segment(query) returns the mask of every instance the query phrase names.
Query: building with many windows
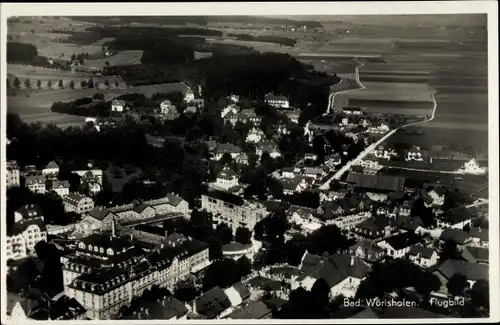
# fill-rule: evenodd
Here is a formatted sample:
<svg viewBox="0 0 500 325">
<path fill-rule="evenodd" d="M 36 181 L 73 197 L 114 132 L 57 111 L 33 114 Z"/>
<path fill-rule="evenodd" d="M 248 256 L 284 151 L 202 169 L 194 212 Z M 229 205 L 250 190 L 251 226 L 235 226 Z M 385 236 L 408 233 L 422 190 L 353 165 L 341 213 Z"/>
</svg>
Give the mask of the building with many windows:
<svg viewBox="0 0 500 325">
<path fill-rule="evenodd" d="M 85 196 L 78 193 L 71 193 L 62 197 L 63 204 L 65 212 L 75 212 L 81 214 L 86 213 L 90 211 L 94 208 L 94 201 L 90 198 Z"/>
<path fill-rule="evenodd" d="M 16 187 L 20 186 L 20 169 L 16 161 L 10 161 L 8 162 L 7 162 L 6 183 L 7 188 L 12 187 Z"/>
<path fill-rule="evenodd" d="M 40 241 L 46 241 L 47 235 L 43 214 L 38 206 L 30 204 L 17 209 L 14 213 L 14 223 L 11 227 L 7 229 L 6 255 L 7 259 L 20 259 L 26 257 L 29 252 L 34 250 L 35 245 Z"/>
<path fill-rule="evenodd" d="M 251 202 L 246 201 L 240 197 L 232 194 L 220 191 L 210 191 L 202 196 L 202 209 L 212 213 L 213 215 L 213 221 L 217 223 L 223 222 L 230 226 L 235 233 L 238 227 L 243 227 L 252 230 L 258 222 L 264 218 L 266 214 L 266 207 L 259 203 Z"/>
</svg>

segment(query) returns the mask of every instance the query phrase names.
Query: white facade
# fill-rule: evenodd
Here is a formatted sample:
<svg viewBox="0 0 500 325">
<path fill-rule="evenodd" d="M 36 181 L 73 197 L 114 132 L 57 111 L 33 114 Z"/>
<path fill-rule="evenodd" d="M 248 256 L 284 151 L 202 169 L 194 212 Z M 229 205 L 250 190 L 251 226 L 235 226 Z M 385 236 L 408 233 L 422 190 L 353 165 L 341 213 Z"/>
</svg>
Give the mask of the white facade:
<svg viewBox="0 0 500 325">
<path fill-rule="evenodd" d="M 17 167 L 17 163 L 12 161 L 13 162 L 7 162 L 6 183 L 7 188 L 12 187 L 16 187 L 20 186 L 20 170 L 18 166 Z"/>
<path fill-rule="evenodd" d="M 427 258 L 419 254 L 415 255 L 410 254 L 409 256 L 409 260 L 419 266 L 425 268 L 430 267 L 436 264 L 437 264 L 439 256 L 438 255 L 434 250 L 432 254 L 429 258 Z"/>
<path fill-rule="evenodd" d="M 405 158 L 406 161 L 423 161 L 422 152 L 421 154 L 420 147 L 416 146 L 415 146 L 410 150 L 409 150 Z"/>
<path fill-rule="evenodd" d="M 112 111 L 119 112 L 123 112 L 125 108 L 125 102 L 122 100 L 113 100 L 112 102 L 111 109 Z"/>
<path fill-rule="evenodd" d="M 247 142 L 253 143 L 257 143 L 260 142 L 265 135 L 263 131 L 259 129 L 253 128 L 252 128 L 247 136 L 246 141 Z"/>
<path fill-rule="evenodd" d="M 26 181 L 25 184 L 26 186 L 31 192 L 39 194 L 44 194 L 46 193 L 46 189 L 45 178 L 43 177 L 26 177 Z"/>
<path fill-rule="evenodd" d="M 331 221 L 327 221 L 326 224 L 332 224 L 337 226 L 338 228 L 343 229 L 352 229 L 358 224 L 366 220 L 371 217 L 371 213 L 369 212 L 361 212 L 357 214 L 348 215 L 344 216 L 340 216 Z"/>
<path fill-rule="evenodd" d="M 185 102 L 188 103 L 189 103 L 195 100 L 195 96 L 193 92 L 190 90 L 188 91 L 187 91 L 184 97 Z"/>
<path fill-rule="evenodd" d="M 486 167 L 481 167 L 477 161 L 475 160 L 477 159 L 471 159 L 471 160 L 465 163 L 463 167 L 458 171 L 460 171 L 467 174 L 480 175 L 484 174 L 488 171 Z"/>
<path fill-rule="evenodd" d="M 39 224 L 34 223 L 29 225 L 21 232 L 11 236 L 7 236 L 5 248 L 7 261 L 9 259 L 20 259 L 26 257 L 29 252 L 34 250 L 35 245 L 40 241 L 46 241 L 47 237 L 46 230 L 41 228 Z"/>
<path fill-rule="evenodd" d="M 91 198 L 82 196 L 80 197 L 76 197 L 74 198 L 70 196 L 66 197 L 63 197 L 63 204 L 65 212 L 75 212 L 79 214 L 83 214 L 88 212 L 92 210 L 94 207 L 94 202 Z"/>
<path fill-rule="evenodd" d="M 52 190 L 58 194 L 61 197 L 65 196 L 69 194 L 69 187 L 63 186 L 65 185 L 61 185 L 59 186 L 52 189 Z"/>
<path fill-rule="evenodd" d="M 411 246 L 406 247 L 399 249 L 395 249 L 384 240 L 385 241 L 378 242 L 377 245 L 385 250 L 387 254 L 387 256 L 393 257 L 395 259 L 399 258 L 403 258 L 410 250 Z"/>
</svg>

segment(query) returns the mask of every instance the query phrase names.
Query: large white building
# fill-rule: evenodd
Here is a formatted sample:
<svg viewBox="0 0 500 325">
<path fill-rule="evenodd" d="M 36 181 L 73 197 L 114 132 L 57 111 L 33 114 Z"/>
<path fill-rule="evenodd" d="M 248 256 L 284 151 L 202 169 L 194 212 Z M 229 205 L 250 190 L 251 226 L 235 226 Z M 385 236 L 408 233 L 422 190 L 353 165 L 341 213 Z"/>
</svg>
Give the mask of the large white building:
<svg viewBox="0 0 500 325">
<path fill-rule="evenodd" d="M 261 203 L 250 202 L 246 201 L 240 197 L 232 194 L 220 191 L 210 191 L 202 196 L 202 209 L 203 209 L 213 214 L 213 221 L 217 223 L 226 223 L 233 231 L 234 234 L 237 228 L 242 227 L 253 230 L 256 224 L 266 216 L 266 209 Z"/>
<path fill-rule="evenodd" d="M 238 174 L 231 169 L 231 168 L 227 166 L 222 169 L 222 171 L 217 175 L 216 182 L 216 186 L 220 188 L 225 190 L 229 190 L 229 189 L 239 185 L 238 176 Z"/>
<path fill-rule="evenodd" d="M 63 204 L 65 212 L 75 212 L 80 214 L 84 214 L 90 211 L 94 208 L 94 201 L 90 198 L 85 196 L 78 193 L 71 193 L 62 197 Z"/>
<path fill-rule="evenodd" d="M 39 194 L 45 194 L 46 192 L 46 176 L 44 175 L 28 175 L 30 176 L 25 176 L 25 185 L 31 192 Z"/>
<path fill-rule="evenodd" d="M 10 161 L 8 162 L 7 162 L 6 183 L 7 188 L 12 187 L 16 187 L 20 186 L 20 171 L 19 166 L 18 166 L 16 161 Z"/>
<path fill-rule="evenodd" d="M 278 108 L 282 108 L 286 109 L 289 108 L 289 103 L 288 99 L 284 96 L 280 95 L 275 95 L 271 93 L 265 96 L 265 102 L 269 105 Z"/>
<path fill-rule="evenodd" d="M 42 169 L 42 175 L 49 176 L 54 176 L 58 174 L 59 172 L 59 167 L 54 161 L 50 161 L 44 169 Z"/>
<path fill-rule="evenodd" d="M 58 194 L 61 197 L 65 196 L 69 194 L 70 185 L 68 181 L 64 180 L 65 181 L 54 180 L 56 181 L 52 181 L 51 188 L 51 190 Z"/>
<path fill-rule="evenodd" d="M 29 252 L 34 250 L 35 245 L 40 241 L 46 241 L 47 235 L 43 214 L 38 206 L 31 204 L 17 209 L 14 213 L 14 223 L 11 229 L 8 229 L 7 236 L 6 247 L 5 245 L 7 259 L 20 259 L 26 257 Z"/>
</svg>

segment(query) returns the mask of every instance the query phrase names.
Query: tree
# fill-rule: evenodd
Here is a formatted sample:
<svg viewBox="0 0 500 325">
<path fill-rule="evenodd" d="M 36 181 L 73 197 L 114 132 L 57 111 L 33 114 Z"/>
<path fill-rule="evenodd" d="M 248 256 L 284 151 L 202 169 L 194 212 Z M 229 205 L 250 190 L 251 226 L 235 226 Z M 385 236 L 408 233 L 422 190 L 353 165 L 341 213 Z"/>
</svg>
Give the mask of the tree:
<svg viewBox="0 0 500 325">
<path fill-rule="evenodd" d="M 80 82 L 81 88 L 83 88 L 87 87 L 87 81 L 85 80 L 83 80 Z"/>
<path fill-rule="evenodd" d="M 470 287 L 469 286 L 467 279 L 464 275 L 457 273 L 455 273 L 450 279 L 448 283 L 447 284 L 448 291 L 450 295 L 457 296 L 463 296 L 465 292 L 465 290 Z"/>
<path fill-rule="evenodd" d="M 236 229 L 235 240 L 235 241 L 240 243 L 246 245 L 251 243 L 251 233 L 247 228 L 243 227 L 239 227 Z"/>
<path fill-rule="evenodd" d="M 25 87 L 26 88 L 30 88 L 31 86 L 30 80 L 28 79 L 26 79 L 24 83 Z"/>
<path fill-rule="evenodd" d="M 71 61 L 74 62 L 76 59 L 76 55 L 73 53 L 71 57 Z"/>
<path fill-rule="evenodd" d="M 233 159 L 230 153 L 226 152 L 222 155 L 222 156 L 220 160 L 219 161 L 222 166 L 230 164 L 233 160 Z"/>
<path fill-rule="evenodd" d="M 19 89 L 20 87 L 20 81 L 17 77 L 15 78 L 13 83 L 14 87 Z"/>
<path fill-rule="evenodd" d="M 106 68 L 107 67 L 110 65 L 109 61 L 105 61 Z"/>
<path fill-rule="evenodd" d="M 241 256 L 237 261 L 237 267 L 238 273 L 240 277 L 243 277 L 251 273 L 252 271 L 252 264 L 250 260 L 245 256 Z"/>
<path fill-rule="evenodd" d="M 442 250 L 440 254 L 440 260 L 444 261 L 448 259 L 459 259 L 460 257 L 460 252 L 458 251 L 457 244 L 455 241 L 449 240 L 445 240 L 443 246 Z"/>
<path fill-rule="evenodd" d="M 52 89 L 52 81 L 50 80 L 48 80 L 47 85 L 48 88 L 51 89 Z"/>
<path fill-rule="evenodd" d="M 118 88 L 119 86 L 119 81 L 115 81 L 115 87 Z"/>
<path fill-rule="evenodd" d="M 222 259 L 224 260 L 217 261 L 211 264 L 206 270 L 204 274 L 203 281 L 203 291 L 207 291 L 216 286 L 218 286 L 222 288 L 226 288 L 233 284 L 241 279 L 238 267 L 238 263 L 232 259 Z"/>
<path fill-rule="evenodd" d="M 59 80 L 58 82 L 58 86 L 59 88 L 63 88 L 63 80 Z"/>
<path fill-rule="evenodd" d="M 474 306 L 488 310 L 489 310 L 489 292 L 490 288 L 489 283 L 488 281 L 482 279 L 477 281 L 476 281 L 472 287 L 471 292 L 471 301 Z"/>
<path fill-rule="evenodd" d="M 88 88 L 94 88 L 94 82 L 92 78 L 90 79 L 89 80 L 87 84 Z"/>
<path fill-rule="evenodd" d="M 11 88 L 11 84 L 9 79 L 7 77 L 6 82 L 6 86 L 8 89 Z"/>
<path fill-rule="evenodd" d="M 217 227 L 216 229 L 216 233 L 219 238 L 220 238 L 223 245 L 230 243 L 233 241 L 233 237 L 232 230 L 228 225 L 224 223 L 220 223 Z"/>
<path fill-rule="evenodd" d="M 106 79 L 104 82 L 105 87 L 108 88 L 109 88 L 109 81 Z"/>
<path fill-rule="evenodd" d="M 198 294 L 198 291 L 195 286 L 193 282 L 188 280 L 189 281 L 185 281 L 177 283 L 174 290 L 174 297 L 182 302 L 190 302 L 195 299 Z"/>
<path fill-rule="evenodd" d="M 41 80 L 37 80 L 37 88 L 40 89 L 42 88 L 42 85 Z"/>
<path fill-rule="evenodd" d="M 72 80 L 71 79 L 69 86 L 71 89 L 74 89 L 75 85 L 74 81 Z"/>
<path fill-rule="evenodd" d="M 423 295 L 426 301 L 428 301 L 429 296 L 431 292 L 439 290 L 441 286 L 441 282 L 437 276 L 429 272 L 425 271 L 424 271 L 420 273 L 419 279 L 415 284 L 415 290 L 419 293 Z"/>
</svg>

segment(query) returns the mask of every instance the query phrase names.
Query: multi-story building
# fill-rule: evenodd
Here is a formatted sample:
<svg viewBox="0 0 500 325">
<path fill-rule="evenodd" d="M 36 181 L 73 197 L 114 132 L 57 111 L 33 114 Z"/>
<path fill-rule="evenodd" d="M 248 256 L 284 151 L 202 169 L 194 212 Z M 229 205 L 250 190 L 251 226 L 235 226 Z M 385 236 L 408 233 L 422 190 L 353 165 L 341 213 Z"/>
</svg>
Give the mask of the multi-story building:
<svg viewBox="0 0 500 325">
<path fill-rule="evenodd" d="M 242 153 L 242 149 L 237 146 L 230 143 L 223 143 L 225 144 L 221 144 L 216 148 L 215 153 L 214 159 L 216 160 L 220 160 L 224 155 L 226 153 L 230 154 L 233 159 L 237 159 Z"/>
<path fill-rule="evenodd" d="M 266 216 L 266 209 L 262 204 L 246 201 L 240 197 L 232 194 L 220 191 L 211 191 L 202 195 L 202 209 L 212 213 L 214 222 L 218 223 L 221 222 L 228 224 L 232 229 L 234 233 L 238 227 L 243 227 L 253 231 L 256 224 Z"/>
<path fill-rule="evenodd" d="M 253 127 L 249 132 L 246 139 L 246 142 L 255 143 L 257 143 L 261 141 L 265 136 L 264 132 L 261 129 Z"/>
<path fill-rule="evenodd" d="M 423 161 L 423 157 L 422 152 L 419 146 L 414 146 L 406 152 L 405 159 L 407 161 Z"/>
<path fill-rule="evenodd" d="M 16 187 L 20 186 L 20 169 L 16 161 L 10 161 L 8 162 L 7 163 L 6 184 L 7 188 L 12 187 Z"/>
<path fill-rule="evenodd" d="M 42 194 L 46 193 L 46 176 L 44 175 L 28 175 L 30 176 L 25 176 L 25 186 L 31 191 L 38 194 Z"/>
<path fill-rule="evenodd" d="M 231 169 L 231 168 L 227 166 L 223 168 L 223 170 L 217 175 L 216 182 L 216 186 L 222 189 L 227 190 L 231 188 L 239 185 L 238 176 L 238 174 Z"/>
<path fill-rule="evenodd" d="M 61 197 L 65 196 L 69 194 L 70 185 L 68 181 L 64 180 L 62 181 L 56 180 L 51 182 L 51 190 L 55 192 Z"/>
<path fill-rule="evenodd" d="M 7 259 L 18 259 L 26 257 L 29 252 L 34 250 L 35 245 L 40 241 L 46 241 L 47 235 L 43 214 L 38 206 L 31 204 L 17 209 L 14 213 L 14 223 L 10 229 L 7 229 L 7 242 L 5 247 Z"/>
<path fill-rule="evenodd" d="M 82 181 L 89 179 L 97 182 L 102 186 L 103 171 L 99 169 L 91 169 L 89 170 L 80 170 L 74 171 L 74 173 L 80 176 Z"/>
<path fill-rule="evenodd" d="M 42 171 L 42 175 L 44 175 L 48 177 L 52 177 L 57 176 L 57 175 L 59 172 L 59 166 L 53 161 L 52 161 L 47 164 L 47 165 Z"/>
<path fill-rule="evenodd" d="M 65 212 L 74 212 L 82 214 L 89 212 L 94 208 L 94 201 L 90 198 L 85 196 L 78 193 L 71 193 L 62 197 L 63 204 Z"/>
</svg>

